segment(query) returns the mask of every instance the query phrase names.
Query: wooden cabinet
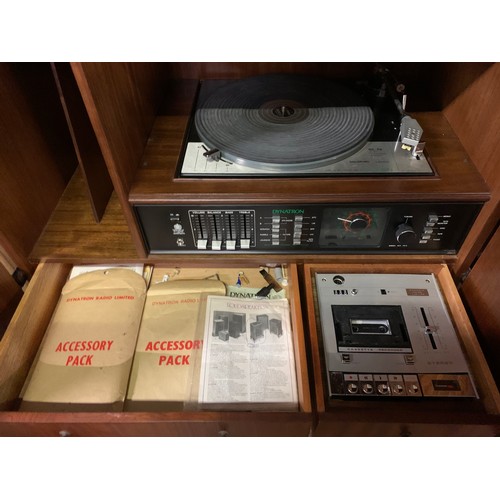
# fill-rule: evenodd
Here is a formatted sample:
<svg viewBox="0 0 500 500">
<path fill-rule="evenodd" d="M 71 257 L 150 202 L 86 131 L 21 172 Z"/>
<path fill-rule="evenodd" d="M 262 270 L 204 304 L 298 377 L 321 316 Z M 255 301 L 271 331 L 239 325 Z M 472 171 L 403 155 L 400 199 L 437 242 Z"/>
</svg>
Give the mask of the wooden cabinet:
<svg viewBox="0 0 500 500">
<path fill-rule="evenodd" d="M 138 200 L 157 202 L 168 195 L 182 201 L 187 196 L 202 203 L 215 200 L 223 188 L 211 179 L 189 184 L 173 179 L 198 79 L 203 78 L 237 78 L 259 73 L 280 72 L 302 73 L 338 78 L 364 78 L 372 74 L 372 63 L 164 63 L 68 63 L 30 67 L 44 79 L 30 80 L 23 66 L 1 65 L 0 74 L 2 122 L 17 147 L 13 150 L 0 149 L 0 168 L 10 173 L 2 202 L 10 212 L 20 199 L 24 210 L 14 213 L 19 224 L 10 219 L 1 222 L 2 240 L 10 243 L 11 256 L 18 266 L 37 271 L 0 345 L 2 368 L 0 391 L 3 401 L 12 402 L 18 394 L 44 332 L 60 290 L 72 264 L 104 262 L 136 262 L 198 266 L 221 263 L 215 256 L 197 255 L 149 256 L 133 207 Z M 381 189 L 390 191 L 393 201 L 403 192 L 410 193 L 414 200 L 431 199 L 446 185 L 445 200 L 451 201 L 462 193 L 491 194 L 458 255 L 386 255 L 380 256 L 346 255 L 341 259 L 327 255 L 225 255 L 225 266 L 289 264 L 293 270 L 294 326 L 298 341 L 301 411 L 283 414 L 264 412 L 106 414 L 20 413 L 7 409 L 0 413 L 0 435 L 133 435 L 306 435 L 310 433 L 342 435 L 458 434 L 487 436 L 499 432 L 495 380 L 486 375 L 481 404 L 465 408 L 456 404 L 384 405 L 346 404 L 327 409 L 322 405 L 310 283 L 311 266 L 368 262 L 379 265 L 418 265 L 431 268 L 447 283 L 450 304 L 457 304 L 457 313 L 465 325 L 464 338 L 474 338 L 456 291 L 451 290 L 475 263 L 482 251 L 485 255 L 498 218 L 499 177 L 494 165 L 498 144 L 491 132 L 500 115 L 500 64 L 449 63 L 392 63 L 391 68 L 406 84 L 410 96 L 409 111 L 417 113 L 431 136 L 428 146 L 438 161 L 438 173 L 429 190 L 417 179 L 367 179 L 362 182 L 346 179 L 324 182 L 307 180 L 308 191 L 316 186 L 318 199 L 329 200 L 334 195 L 339 200 L 377 196 Z M 304 184 L 296 180 L 264 183 L 248 180 L 239 196 L 257 193 L 262 201 L 294 193 L 302 197 Z M 497 335 L 490 329 L 484 334 L 494 339 L 483 344 L 490 367 L 500 364 Z M 474 301 L 479 303 L 484 292 L 498 302 L 498 290 L 479 286 L 474 289 Z M 471 340 L 478 371 L 488 373 L 475 340 Z M 51 135 L 41 125 L 47 124 L 47 106 L 54 111 Z M 491 276 L 500 277 L 498 258 L 487 264 Z M 467 308 L 470 291 L 466 278 L 460 292 Z M 25 169 L 38 154 L 37 175 Z M 471 159 L 486 180 L 486 184 L 475 175 Z M 23 107 L 10 105 L 6 96 L 13 96 Z M 19 159 L 19 169 L 10 169 L 13 158 Z M 468 313 L 481 315 L 471 303 Z M 46 106 L 37 106 L 37 95 Z M 471 318 L 480 330 L 483 324 Z"/>
</svg>

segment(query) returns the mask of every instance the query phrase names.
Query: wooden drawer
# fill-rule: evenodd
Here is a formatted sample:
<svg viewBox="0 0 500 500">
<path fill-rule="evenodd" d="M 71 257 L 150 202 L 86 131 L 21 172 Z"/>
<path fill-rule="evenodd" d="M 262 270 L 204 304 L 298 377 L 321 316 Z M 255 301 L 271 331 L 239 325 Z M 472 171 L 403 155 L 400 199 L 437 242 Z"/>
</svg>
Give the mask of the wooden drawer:
<svg viewBox="0 0 500 500">
<path fill-rule="evenodd" d="M 500 434 L 500 396 L 446 264 L 410 264 L 380 263 L 360 264 L 343 262 L 338 264 L 305 264 L 304 269 L 304 280 L 305 301 L 307 306 L 312 365 L 311 376 L 313 380 L 317 414 L 317 425 L 314 431 L 314 436 L 492 436 Z M 329 400 L 325 372 L 322 341 L 317 305 L 315 298 L 315 273 L 433 273 L 436 277 L 464 350 L 480 396 L 479 400 L 436 400 L 419 399 L 414 401 L 400 400 Z"/>
<path fill-rule="evenodd" d="M 55 263 L 42 263 L 38 267 L 30 284 L 0 344 L 0 365 L 2 369 L 0 375 L 0 436 L 237 436 L 308 436 L 312 431 L 313 421 L 299 289 L 297 266 L 288 265 L 289 276 L 287 289 L 290 303 L 298 389 L 299 407 L 297 411 L 262 412 L 234 411 L 213 412 L 209 411 L 183 412 L 81 412 L 77 413 L 53 412 L 23 412 L 15 410 L 17 399 L 56 305 L 62 288 L 71 269 L 71 265 Z"/>
</svg>

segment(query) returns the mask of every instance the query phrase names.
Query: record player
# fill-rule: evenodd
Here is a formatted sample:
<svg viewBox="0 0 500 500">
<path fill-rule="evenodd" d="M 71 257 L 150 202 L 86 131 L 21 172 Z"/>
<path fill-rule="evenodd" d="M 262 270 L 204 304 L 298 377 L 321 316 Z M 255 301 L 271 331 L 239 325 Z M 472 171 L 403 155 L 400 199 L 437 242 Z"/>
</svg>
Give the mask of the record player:
<svg viewBox="0 0 500 500">
<path fill-rule="evenodd" d="M 240 253 L 287 254 L 384 253 L 456 254 L 482 206 L 489 197 L 486 185 L 468 158 L 442 115 L 434 113 L 406 114 L 404 102 L 385 73 L 378 71 L 371 82 L 339 82 L 314 76 L 271 74 L 230 81 L 207 80 L 200 83 L 180 142 L 173 141 L 174 117 L 165 116 L 158 121 L 158 131 L 153 130 L 144 164 L 130 196 L 148 254 L 186 253 Z M 178 148 L 179 156 L 164 153 L 165 140 Z M 142 178 L 156 180 L 143 183 Z"/>
<path fill-rule="evenodd" d="M 390 175 L 431 175 L 433 171 L 423 152 L 422 130 L 418 122 L 405 113 L 400 103 L 388 98 L 387 86 L 347 85 L 326 80 L 298 75 L 276 75 L 272 74 L 234 81 L 207 81 L 202 84 L 184 152 L 180 170 L 181 176 L 203 177 L 256 176 Z"/>
</svg>

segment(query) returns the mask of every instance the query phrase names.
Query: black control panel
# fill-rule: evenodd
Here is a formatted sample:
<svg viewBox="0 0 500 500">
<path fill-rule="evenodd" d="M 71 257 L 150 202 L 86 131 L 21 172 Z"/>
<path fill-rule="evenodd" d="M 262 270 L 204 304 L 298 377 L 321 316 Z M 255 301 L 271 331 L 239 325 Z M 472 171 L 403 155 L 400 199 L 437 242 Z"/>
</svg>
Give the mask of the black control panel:
<svg viewBox="0 0 500 500">
<path fill-rule="evenodd" d="M 483 203 L 435 203 L 348 204 L 252 205 L 223 206 L 169 205 L 140 204 L 134 206 L 148 250 L 152 254 L 185 253 L 343 253 L 361 252 L 366 253 L 438 253 L 453 254 L 457 252 L 481 208 Z"/>
</svg>

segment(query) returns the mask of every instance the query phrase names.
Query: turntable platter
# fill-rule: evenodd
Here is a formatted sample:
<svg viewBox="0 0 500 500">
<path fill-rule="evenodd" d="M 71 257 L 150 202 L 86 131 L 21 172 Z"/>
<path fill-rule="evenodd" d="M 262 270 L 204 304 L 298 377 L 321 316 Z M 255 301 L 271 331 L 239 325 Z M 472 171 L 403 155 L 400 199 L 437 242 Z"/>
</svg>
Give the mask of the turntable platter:
<svg viewBox="0 0 500 500">
<path fill-rule="evenodd" d="M 195 126 L 198 134 L 207 147 L 218 149 L 225 160 L 241 165 L 267 169 L 289 169 L 309 167 L 313 168 L 339 161 L 351 155 L 363 147 L 369 139 L 374 127 L 373 112 L 356 93 L 345 87 L 329 81 L 296 75 L 262 75 L 229 83 L 214 91 L 200 104 L 195 114 Z"/>
</svg>

